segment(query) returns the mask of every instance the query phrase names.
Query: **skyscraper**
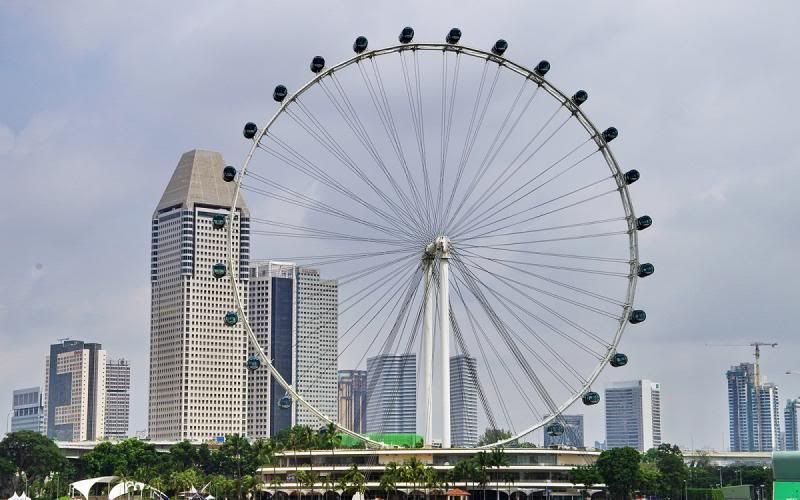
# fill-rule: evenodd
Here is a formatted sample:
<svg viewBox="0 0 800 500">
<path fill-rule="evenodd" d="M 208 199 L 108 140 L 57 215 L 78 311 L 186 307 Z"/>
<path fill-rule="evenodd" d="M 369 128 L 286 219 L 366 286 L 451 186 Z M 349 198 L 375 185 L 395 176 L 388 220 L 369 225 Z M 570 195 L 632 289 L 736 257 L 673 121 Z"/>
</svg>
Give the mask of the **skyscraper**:
<svg viewBox="0 0 800 500">
<path fill-rule="evenodd" d="M 546 432 L 544 432 L 544 438 L 543 442 L 545 447 L 554 446 L 567 446 L 580 448 L 584 447 L 584 415 L 568 415 L 562 414 L 557 421 L 563 424 L 565 428 L 565 432 L 558 436 L 551 436 Z"/>
<path fill-rule="evenodd" d="M 229 208 L 233 199 L 234 183 L 225 183 L 221 177 L 224 166 L 221 154 L 209 151 L 194 150 L 183 154 L 152 216 L 151 289 L 151 319 L 148 426 L 150 439 L 169 440 L 206 440 L 230 433 L 244 434 L 246 430 L 247 342 L 240 322 L 228 327 L 223 320 L 226 313 L 236 309 L 229 281 L 232 273 L 239 273 L 241 294 L 246 304 L 250 245 L 249 216 L 244 200 L 240 197 L 237 204 L 237 217 L 228 221 Z M 228 243 L 228 225 L 232 225 L 234 269 L 227 269 Z M 217 279 L 212 273 L 212 266 L 219 263 L 226 264 L 226 276 Z M 215 215 L 224 226 L 214 224 Z"/>
<path fill-rule="evenodd" d="M 367 371 L 363 370 L 339 370 L 338 375 L 338 423 L 347 428 L 355 432 L 362 433 L 366 432 L 366 421 Z"/>
<path fill-rule="evenodd" d="M 760 451 L 780 451 L 782 444 L 780 422 L 780 400 L 778 392 L 778 387 L 772 383 L 766 383 L 761 385 L 759 393 L 760 400 L 756 411 L 760 412 L 761 416 L 760 422 L 756 420 L 757 433 L 756 433 L 758 446 Z"/>
<path fill-rule="evenodd" d="M 250 324 L 259 343 L 281 376 L 301 394 L 303 398 L 326 415 L 335 418 L 337 413 L 338 287 L 335 281 L 321 279 L 317 269 L 299 267 L 289 262 L 268 261 L 254 266 L 250 269 L 249 296 Z M 248 384 L 248 436 L 255 438 L 272 436 L 281 430 L 296 424 L 318 427 L 321 421 L 300 404 L 293 404 L 291 408 L 286 408 L 280 403 L 286 392 L 265 368 L 250 373 Z M 250 345 L 250 355 L 256 354 Z"/>
<path fill-rule="evenodd" d="M 638 380 L 634 381 L 613 383 L 605 390 L 606 434 L 606 444 L 609 449 L 628 446 L 633 447 L 641 451 L 645 451 L 661 444 L 661 421 L 660 384 L 649 380 Z"/>
<path fill-rule="evenodd" d="M 737 366 L 733 366 L 726 374 L 728 389 L 729 419 L 729 434 L 731 451 L 754 451 L 756 446 L 754 418 L 755 398 L 754 367 L 753 363 L 743 363 Z"/>
<path fill-rule="evenodd" d="M 106 367 L 106 404 L 105 427 L 105 437 L 112 438 L 123 438 L 128 437 L 130 406 L 130 363 L 124 359 L 108 359 Z"/>
<path fill-rule="evenodd" d="M 81 441 L 101 439 L 105 433 L 106 352 L 100 344 L 71 340 L 65 340 L 58 344 L 50 345 L 50 353 L 46 358 L 44 406 L 47 436 L 58 441 Z"/>
<path fill-rule="evenodd" d="M 450 357 L 450 423 L 451 445 L 455 447 L 471 447 L 476 445 L 478 441 L 477 407 L 478 403 L 477 366 L 475 358 L 463 354 Z"/>
<path fill-rule="evenodd" d="M 750 363 L 741 363 L 727 371 L 729 414 L 729 426 L 730 446 L 732 451 L 775 451 L 780 449 L 782 441 L 780 427 L 780 404 L 777 385 L 770 383 L 764 383 L 756 390 L 754 371 L 754 365 Z"/>
<path fill-rule="evenodd" d="M 12 406 L 13 415 L 11 419 L 10 431 L 15 432 L 25 430 L 41 433 L 45 433 L 44 422 L 44 409 L 42 401 L 41 387 L 31 387 L 13 391 Z"/>
<path fill-rule="evenodd" d="M 784 411 L 785 447 L 785 451 L 796 451 L 800 448 L 798 445 L 798 418 L 797 409 L 799 403 L 797 399 L 788 399 Z"/>
<path fill-rule="evenodd" d="M 385 354 L 368 358 L 367 363 L 367 432 L 376 433 L 416 433 L 416 354 L 391 355 Z"/>
</svg>

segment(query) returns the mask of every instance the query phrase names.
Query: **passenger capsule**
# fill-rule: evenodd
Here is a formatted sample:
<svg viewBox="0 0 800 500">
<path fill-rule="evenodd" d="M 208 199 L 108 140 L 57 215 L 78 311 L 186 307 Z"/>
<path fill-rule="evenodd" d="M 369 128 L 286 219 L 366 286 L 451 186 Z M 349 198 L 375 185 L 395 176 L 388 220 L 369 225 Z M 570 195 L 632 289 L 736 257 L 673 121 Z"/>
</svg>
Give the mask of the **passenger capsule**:
<svg viewBox="0 0 800 500">
<path fill-rule="evenodd" d="M 600 401 L 600 396 L 597 392 L 589 391 L 583 395 L 582 400 L 585 405 L 589 406 L 598 404 Z"/>
<path fill-rule="evenodd" d="M 258 370 L 261 366 L 261 362 L 259 358 L 256 356 L 250 356 L 247 361 L 247 367 L 250 371 L 254 371 Z"/>
<path fill-rule="evenodd" d="M 543 77 L 545 76 L 547 72 L 551 69 L 550 63 L 545 60 L 541 60 L 537 65 L 534 70 L 534 71 L 538 76 Z"/>
<path fill-rule="evenodd" d="M 624 174 L 624 180 L 627 186 L 635 182 L 640 179 L 640 174 L 638 170 L 632 169 Z"/>
<path fill-rule="evenodd" d="M 618 135 L 618 130 L 614 127 L 610 127 L 603 131 L 602 134 L 603 140 L 607 143 L 613 141 Z"/>
<path fill-rule="evenodd" d="M 283 397 L 279 399 L 278 406 L 279 408 L 285 410 L 290 409 L 292 404 L 292 401 L 287 391 Z"/>
<path fill-rule="evenodd" d="M 628 362 L 628 358 L 626 354 L 620 353 L 615 353 L 613 357 L 611 358 L 610 363 L 612 367 L 620 367 L 625 366 Z"/>
<path fill-rule="evenodd" d="M 546 428 L 546 432 L 549 436 L 554 437 L 560 436 L 564 433 L 565 429 L 561 423 L 557 422 L 551 422 Z"/>
<path fill-rule="evenodd" d="M 224 277 L 226 274 L 226 268 L 225 264 L 221 263 L 218 263 L 213 265 L 212 270 L 213 276 L 218 279 Z"/>
<path fill-rule="evenodd" d="M 637 324 L 646 321 L 646 315 L 645 311 L 641 310 L 632 310 L 629 317 L 629 322 L 633 324 Z"/>
<path fill-rule="evenodd" d="M 491 49 L 492 53 L 498 56 L 502 56 L 508 47 L 508 43 L 504 39 L 500 39 L 496 41 Z"/>
<path fill-rule="evenodd" d="M 310 63 L 310 68 L 313 73 L 320 73 L 324 69 L 325 65 L 325 59 L 321 56 L 315 56 L 312 60 L 311 65 Z"/>
<path fill-rule="evenodd" d="M 652 275 L 654 272 L 654 265 L 650 263 L 643 263 L 638 266 L 637 273 L 637 277 L 643 278 Z"/>
<path fill-rule="evenodd" d="M 224 317 L 224 323 L 228 326 L 233 326 L 237 324 L 238 322 L 238 315 L 235 311 L 231 311 L 227 313 L 226 313 Z"/>
<path fill-rule="evenodd" d="M 234 166 L 226 166 L 223 170 L 223 180 L 226 182 L 230 182 L 234 180 L 237 172 Z"/>
<path fill-rule="evenodd" d="M 446 37 L 446 43 L 453 45 L 459 43 L 462 33 L 459 28 L 452 28 L 448 33 Z"/>
<path fill-rule="evenodd" d="M 583 90 L 579 90 L 573 95 L 571 99 L 575 106 L 579 106 L 581 105 L 588 100 L 588 94 L 587 92 Z"/>
<path fill-rule="evenodd" d="M 214 229 L 221 229 L 225 227 L 226 219 L 224 215 L 220 214 L 215 214 L 212 218 L 212 225 Z"/>
<path fill-rule="evenodd" d="M 243 134 L 246 139 L 250 139 L 254 138 L 258 130 L 258 128 L 256 124 L 252 122 L 248 122 L 244 125 Z"/>
<path fill-rule="evenodd" d="M 653 222 L 651 216 L 645 215 L 636 219 L 636 229 L 640 231 L 649 228 Z"/>
<path fill-rule="evenodd" d="M 273 99 L 277 102 L 282 102 L 287 96 L 288 92 L 287 88 L 283 85 L 277 85 L 273 92 Z"/>
<path fill-rule="evenodd" d="M 406 27 L 402 29 L 400 34 L 398 38 L 399 42 L 403 44 L 407 44 L 411 42 L 414 36 L 414 29 L 410 27 Z"/>
<path fill-rule="evenodd" d="M 368 39 L 363 36 L 358 36 L 355 40 L 353 44 L 353 48 L 354 52 L 358 53 L 362 53 L 367 49 L 368 45 Z"/>
</svg>

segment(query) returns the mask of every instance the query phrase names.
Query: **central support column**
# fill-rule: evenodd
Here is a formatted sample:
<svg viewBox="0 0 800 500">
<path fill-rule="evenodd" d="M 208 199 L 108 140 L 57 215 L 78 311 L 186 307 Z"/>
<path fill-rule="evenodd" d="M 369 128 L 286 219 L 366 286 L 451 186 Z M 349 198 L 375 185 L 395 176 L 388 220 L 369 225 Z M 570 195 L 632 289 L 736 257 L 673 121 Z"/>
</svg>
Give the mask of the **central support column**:
<svg viewBox="0 0 800 500">
<path fill-rule="evenodd" d="M 423 267 L 425 275 L 424 286 L 424 304 L 422 350 L 422 372 L 423 406 L 422 410 L 424 431 L 424 441 L 425 446 L 431 446 L 433 437 L 433 404 L 432 400 L 433 370 L 433 289 L 432 277 L 434 257 L 426 254 L 423 260 Z"/>
<path fill-rule="evenodd" d="M 440 382 L 442 389 L 441 399 L 442 437 L 442 448 L 451 448 L 450 421 L 450 370 L 449 357 L 450 349 L 449 345 L 450 335 L 449 306 L 449 270 L 450 242 L 446 237 L 440 236 L 436 241 L 436 246 L 440 257 L 439 274 L 439 323 L 440 343 L 439 354 Z"/>
</svg>

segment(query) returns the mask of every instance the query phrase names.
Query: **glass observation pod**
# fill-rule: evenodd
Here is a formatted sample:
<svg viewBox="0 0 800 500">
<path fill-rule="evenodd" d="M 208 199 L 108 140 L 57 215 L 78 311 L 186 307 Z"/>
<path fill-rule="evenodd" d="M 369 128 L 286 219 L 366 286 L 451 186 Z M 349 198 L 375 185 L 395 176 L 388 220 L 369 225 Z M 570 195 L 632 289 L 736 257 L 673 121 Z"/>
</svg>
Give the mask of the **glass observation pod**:
<svg viewBox="0 0 800 500">
<path fill-rule="evenodd" d="M 284 410 L 289 409 L 291 408 L 292 402 L 291 398 L 287 392 L 283 397 L 279 400 L 278 405 L 279 408 Z"/>
<path fill-rule="evenodd" d="M 546 427 L 546 431 L 548 435 L 554 437 L 559 436 L 563 434 L 565 430 L 564 426 L 558 422 L 552 422 Z"/>
<path fill-rule="evenodd" d="M 622 353 L 617 353 L 611 358 L 610 363 L 612 367 L 620 367 L 625 366 L 628 362 L 628 356 Z"/>
<path fill-rule="evenodd" d="M 226 268 L 225 264 L 221 263 L 217 263 L 213 265 L 212 270 L 213 276 L 218 279 L 224 277 L 226 274 Z"/>
<path fill-rule="evenodd" d="M 247 361 L 247 367 L 250 371 L 254 371 L 260 369 L 261 365 L 260 359 L 256 356 L 250 356 Z"/>
<path fill-rule="evenodd" d="M 221 229 L 225 227 L 226 220 L 225 215 L 221 214 L 215 214 L 212 218 L 212 224 L 214 229 Z"/>
<path fill-rule="evenodd" d="M 597 405 L 600 401 L 600 396 L 597 392 L 591 391 L 583 395 L 582 400 L 585 405 Z"/>
<path fill-rule="evenodd" d="M 235 311 L 231 311 L 227 313 L 226 313 L 224 317 L 224 323 L 228 326 L 233 326 L 237 324 L 238 322 L 238 315 Z"/>
<path fill-rule="evenodd" d="M 646 321 L 646 315 L 645 311 L 641 310 L 634 310 L 630 312 L 629 322 L 633 324 L 637 324 Z"/>
<path fill-rule="evenodd" d="M 223 180 L 226 182 L 230 182 L 234 180 L 236 176 L 237 171 L 234 167 L 229 165 L 230 166 L 226 166 L 223 170 Z"/>
</svg>

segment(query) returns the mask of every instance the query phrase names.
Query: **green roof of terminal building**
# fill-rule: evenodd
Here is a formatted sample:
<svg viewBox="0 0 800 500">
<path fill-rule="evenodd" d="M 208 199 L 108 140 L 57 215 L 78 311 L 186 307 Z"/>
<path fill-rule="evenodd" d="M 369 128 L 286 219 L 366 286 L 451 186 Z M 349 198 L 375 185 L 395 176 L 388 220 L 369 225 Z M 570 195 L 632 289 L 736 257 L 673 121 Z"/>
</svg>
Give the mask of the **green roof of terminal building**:
<svg viewBox="0 0 800 500">
<path fill-rule="evenodd" d="M 364 435 L 372 440 L 384 443 L 391 446 L 397 446 L 401 447 L 414 448 L 422 444 L 423 439 L 420 435 L 413 433 L 368 433 Z M 358 445 L 363 441 L 348 435 L 340 434 L 341 440 L 341 444 L 346 447 L 350 447 Z"/>
</svg>

